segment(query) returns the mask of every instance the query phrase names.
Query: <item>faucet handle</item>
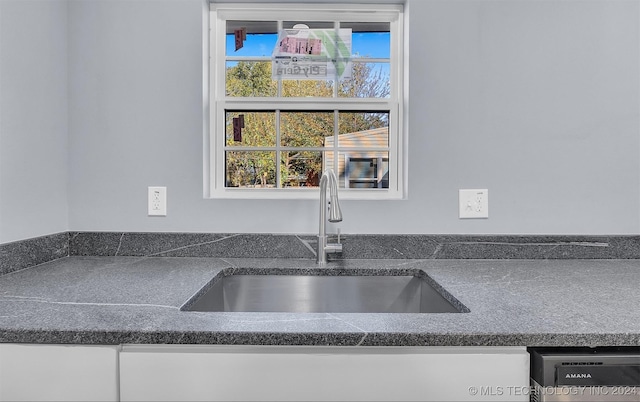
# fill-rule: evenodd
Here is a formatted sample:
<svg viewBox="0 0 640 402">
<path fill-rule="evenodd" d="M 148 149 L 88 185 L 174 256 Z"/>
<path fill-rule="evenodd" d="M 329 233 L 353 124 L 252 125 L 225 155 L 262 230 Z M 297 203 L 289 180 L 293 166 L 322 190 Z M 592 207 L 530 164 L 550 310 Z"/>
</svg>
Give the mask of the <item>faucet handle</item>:
<svg viewBox="0 0 640 402">
<path fill-rule="evenodd" d="M 343 249 L 343 245 L 340 243 L 330 243 L 325 246 L 325 252 L 329 254 L 342 253 Z"/>
<path fill-rule="evenodd" d="M 335 253 L 341 253 L 343 250 L 343 245 L 340 241 L 341 239 L 341 235 L 340 228 L 338 228 L 337 231 L 337 242 L 335 243 L 327 243 L 325 247 L 325 252 L 328 253 L 334 254 Z"/>
</svg>

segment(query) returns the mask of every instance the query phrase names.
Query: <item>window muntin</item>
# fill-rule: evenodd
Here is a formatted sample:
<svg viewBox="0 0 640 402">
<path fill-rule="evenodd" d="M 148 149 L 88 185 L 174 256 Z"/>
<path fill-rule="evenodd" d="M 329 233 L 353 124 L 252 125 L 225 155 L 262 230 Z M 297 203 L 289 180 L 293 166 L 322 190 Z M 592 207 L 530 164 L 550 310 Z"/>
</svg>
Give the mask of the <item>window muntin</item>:
<svg viewBox="0 0 640 402">
<path fill-rule="evenodd" d="M 346 98 L 361 97 L 387 97 L 391 94 L 389 89 L 390 59 L 390 24 L 386 22 L 344 22 L 304 21 L 304 25 L 312 29 L 332 30 L 345 28 L 351 30 L 351 56 L 350 60 L 353 64 L 351 78 L 328 77 L 308 83 L 309 79 L 299 80 L 273 80 L 268 73 L 271 67 L 271 53 L 277 44 L 279 28 L 290 31 L 300 22 L 286 21 L 249 21 L 227 20 L 225 31 L 226 78 L 225 82 L 226 96 L 241 97 L 255 96 L 260 97 L 273 97 L 277 96 L 290 97 L 342 97 Z M 244 29 L 246 37 L 241 48 L 236 49 L 235 32 Z M 242 80 L 256 80 L 258 85 L 243 86 L 238 83 Z"/>
<path fill-rule="evenodd" d="M 275 10 L 269 7 L 261 12 L 240 6 L 230 7 L 212 5 L 216 19 L 213 32 L 224 33 L 224 40 L 212 33 L 212 49 L 222 49 L 224 63 L 217 63 L 212 70 L 212 93 L 216 95 L 216 112 L 212 114 L 212 196 L 233 196 L 233 190 L 250 190 L 261 197 L 278 198 L 278 190 L 302 190 L 317 187 L 319 174 L 329 166 L 337 172 L 342 190 L 361 193 L 353 198 L 402 198 L 402 157 L 399 153 L 402 130 L 399 118 L 402 114 L 401 96 L 402 82 L 398 73 L 402 67 L 401 48 L 401 8 L 394 6 L 384 7 L 381 13 L 370 13 L 371 7 L 347 7 L 324 5 L 322 10 L 295 10 Z M 271 75 L 271 55 L 280 30 L 301 23 L 315 29 L 348 28 L 352 30 L 351 41 L 352 78 L 316 80 L 292 80 L 274 79 Z M 244 116 L 241 140 L 234 138 L 233 117 Z M 246 29 L 246 39 L 241 49 L 235 50 L 235 30 Z M 219 121 L 223 115 L 225 136 L 219 136 Z M 244 192 L 242 198 L 251 196 Z"/>
<path fill-rule="evenodd" d="M 385 111 L 311 111 L 290 110 L 232 111 L 226 110 L 226 137 L 225 155 L 226 187 L 249 188 L 318 187 L 317 177 L 324 169 L 333 168 L 340 180 L 341 188 L 388 188 L 389 113 Z M 348 161 L 335 164 L 334 159 L 337 152 L 353 160 L 370 159 L 381 167 L 376 158 L 385 158 L 384 171 L 366 175 L 358 174 L 362 169 L 350 170 Z M 358 178 L 363 180 L 377 178 L 381 179 L 383 175 L 387 177 L 386 185 L 366 186 L 348 185 Z M 239 135 L 233 121 L 240 118 L 244 124 Z M 280 170 L 276 165 L 277 154 L 281 155 Z"/>
</svg>

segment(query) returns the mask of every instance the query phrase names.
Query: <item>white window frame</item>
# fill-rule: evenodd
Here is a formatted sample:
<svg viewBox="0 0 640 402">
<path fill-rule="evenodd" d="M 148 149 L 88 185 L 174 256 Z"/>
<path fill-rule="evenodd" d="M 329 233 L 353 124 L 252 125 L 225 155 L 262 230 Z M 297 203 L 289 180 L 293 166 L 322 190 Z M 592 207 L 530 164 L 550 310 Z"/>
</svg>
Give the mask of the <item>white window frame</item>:
<svg viewBox="0 0 640 402">
<path fill-rule="evenodd" d="M 212 3 L 210 7 L 208 26 L 209 35 L 205 39 L 204 51 L 208 46 L 208 57 L 205 57 L 203 79 L 205 83 L 204 98 L 205 118 L 204 185 L 204 198 L 263 199 L 317 199 L 317 188 L 225 188 L 225 110 L 258 110 L 288 108 L 313 111 L 320 109 L 362 111 L 389 110 L 389 146 L 380 150 L 389 153 L 389 189 L 339 189 L 341 199 L 378 200 L 406 198 L 407 149 L 406 101 L 407 85 L 405 65 L 404 13 L 402 5 L 394 4 L 270 4 L 258 3 L 254 4 Z M 305 22 L 302 16 L 306 16 L 306 20 L 323 21 L 342 20 L 352 22 L 390 22 L 390 81 L 391 92 L 389 98 L 289 98 L 255 97 L 249 98 L 227 97 L 225 85 L 226 57 L 225 50 L 226 20 L 284 20 Z M 337 165 L 337 152 L 334 159 Z"/>
</svg>

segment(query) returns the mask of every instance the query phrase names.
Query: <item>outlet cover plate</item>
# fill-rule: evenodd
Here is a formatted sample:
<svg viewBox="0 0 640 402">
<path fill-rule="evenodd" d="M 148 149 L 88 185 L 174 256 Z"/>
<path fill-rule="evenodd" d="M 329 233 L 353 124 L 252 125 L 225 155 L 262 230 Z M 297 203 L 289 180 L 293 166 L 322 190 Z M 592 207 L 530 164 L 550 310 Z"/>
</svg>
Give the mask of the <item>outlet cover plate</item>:
<svg viewBox="0 0 640 402">
<path fill-rule="evenodd" d="M 488 212 L 488 189 L 459 189 L 459 219 L 485 219 L 489 217 Z"/>
<path fill-rule="evenodd" d="M 167 216 L 167 191 L 166 187 L 148 187 L 148 216 Z"/>
</svg>

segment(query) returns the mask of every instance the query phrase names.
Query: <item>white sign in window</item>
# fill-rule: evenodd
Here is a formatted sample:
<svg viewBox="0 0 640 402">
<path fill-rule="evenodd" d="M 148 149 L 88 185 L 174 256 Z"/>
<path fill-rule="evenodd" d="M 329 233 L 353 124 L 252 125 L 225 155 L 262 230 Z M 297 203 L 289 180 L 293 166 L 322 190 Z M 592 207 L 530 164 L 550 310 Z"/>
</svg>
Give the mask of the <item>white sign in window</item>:
<svg viewBox="0 0 640 402">
<path fill-rule="evenodd" d="M 352 29 L 310 29 L 306 24 L 297 24 L 291 29 L 284 29 L 279 33 L 277 42 L 272 54 L 272 79 L 293 79 L 297 80 L 316 79 L 350 79 L 352 69 L 351 56 L 352 48 Z"/>
</svg>

